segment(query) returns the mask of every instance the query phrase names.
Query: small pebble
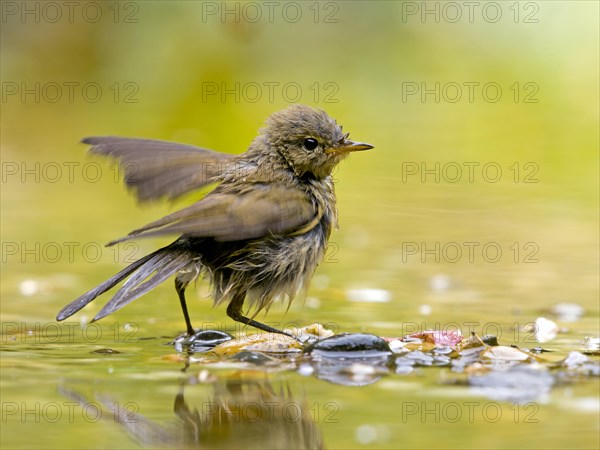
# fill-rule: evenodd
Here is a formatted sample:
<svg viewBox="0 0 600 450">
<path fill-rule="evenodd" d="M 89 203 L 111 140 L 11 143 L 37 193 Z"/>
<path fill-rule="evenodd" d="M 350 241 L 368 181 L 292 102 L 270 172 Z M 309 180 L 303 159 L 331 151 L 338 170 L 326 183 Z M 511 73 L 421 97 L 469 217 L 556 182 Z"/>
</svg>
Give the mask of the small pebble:
<svg viewBox="0 0 600 450">
<path fill-rule="evenodd" d="M 569 369 L 573 369 L 578 367 L 585 363 L 589 362 L 590 360 L 588 357 L 579 352 L 575 351 L 571 351 L 563 361 L 562 364 Z"/>
<path fill-rule="evenodd" d="M 406 358 L 413 360 L 416 364 L 414 365 L 429 366 L 433 365 L 434 358 L 430 355 L 424 353 L 420 351 L 416 350 L 406 355 Z"/>
<path fill-rule="evenodd" d="M 549 342 L 555 338 L 557 334 L 559 329 L 557 324 L 551 320 L 547 319 L 543 317 L 540 317 L 535 320 L 535 324 L 532 330 L 538 342 L 543 343 Z"/>
<path fill-rule="evenodd" d="M 451 353 L 452 353 L 453 349 L 450 347 L 440 346 L 442 347 L 435 347 L 433 351 L 434 354 L 439 355 L 447 355 Z"/>
<path fill-rule="evenodd" d="M 432 365 L 437 367 L 450 366 L 451 362 L 451 360 L 448 356 L 438 355 L 433 357 Z"/>
<path fill-rule="evenodd" d="M 596 337 L 597 338 L 586 337 L 584 341 L 584 347 L 585 353 L 598 355 L 600 352 L 600 338 Z"/>
</svg>

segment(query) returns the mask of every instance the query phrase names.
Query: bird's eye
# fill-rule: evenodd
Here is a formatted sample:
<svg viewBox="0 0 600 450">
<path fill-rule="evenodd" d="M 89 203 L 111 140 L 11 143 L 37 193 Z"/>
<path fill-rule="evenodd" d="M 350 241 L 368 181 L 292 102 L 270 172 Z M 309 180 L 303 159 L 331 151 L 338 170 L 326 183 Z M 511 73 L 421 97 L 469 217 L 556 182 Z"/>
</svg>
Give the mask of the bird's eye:
<svg viewBox="0 0 600 450">
<path fill-rule="evenodd" d="M 307 138 L 303 141 L 303 145 L 305 149 L 311 151 L 315 150 L 318 146 L 319 144 L 317 140 L 313 138 Z"/>
</svg>

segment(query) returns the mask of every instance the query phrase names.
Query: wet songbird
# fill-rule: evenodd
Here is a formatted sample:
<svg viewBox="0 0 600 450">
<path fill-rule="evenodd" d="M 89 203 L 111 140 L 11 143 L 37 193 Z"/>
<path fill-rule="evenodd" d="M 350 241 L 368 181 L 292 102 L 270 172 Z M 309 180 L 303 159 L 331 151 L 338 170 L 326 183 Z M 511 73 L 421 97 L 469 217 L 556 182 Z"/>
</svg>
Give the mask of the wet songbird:
<svg viewBox="0 0 600 450">
<path fill-rule="evenodd" d="M 268 332 L 285 333 L 253 319 L 257 312 L 269 308 L 274 299 L 287 296 L 289 303 L 301 288 L 305 288 L 322 258 L 332 229 L 338 225 L 332 171 L 350 152 L 371 149 L 372 145 L 350 140 L 337 123 L 323 111 L 300 105 L 293 105 L 270 116 L 246 152 L 239 155 L 230 155 L 188 145 L 153 140 L 107 136 L 85 138 L 82 142 L 91 145 L 90 153 L 105 155 L 118 159 L 125 173 L 125 183 L 135 191 L 140 202 L 166 198 L 174 199 L 190 191 L 214 183 L 218 185 L 200 201 L 135 230 L 107 245 L 138 238 L 171 234 L 181 235 L 174 242 L 140 259 L 63 308 L 56 317 L 58 321 L 68 318 L 99 296 L 124 280 L 124 284 L 92 320 L 98 320 L 120 309 L 174 275 L 176 289 L 185 319 L 187 335 L 194 335 L 184 293 L 188 284 L 200 275 L 211 282 L 215 305 L 227 303 L 227 314 L 234 320 Z M 251 317 L 245 316 L 242 309 L 246 298 L 256 313 Z"/>
</svg>

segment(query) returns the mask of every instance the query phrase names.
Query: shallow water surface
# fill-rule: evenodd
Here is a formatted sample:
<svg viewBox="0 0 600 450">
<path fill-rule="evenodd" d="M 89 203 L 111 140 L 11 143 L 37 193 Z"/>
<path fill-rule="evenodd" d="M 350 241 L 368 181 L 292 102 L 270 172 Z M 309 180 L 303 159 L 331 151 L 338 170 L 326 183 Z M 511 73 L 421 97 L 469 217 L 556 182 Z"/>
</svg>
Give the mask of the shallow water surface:
<svg viewBox="0 0 600 450">
<path fill-rule="evenodd" d="M 139 2 L 138 22 L 24 22 L 11 16 L 2 25 L 2 80 L 13 83 L 97 83 L 106 95 L 94 103 L 80 96 L 55 102 L 12 94 L 2 101 L 1 279 L 1 447 L 6 448 L 549 448 L 599 448 L 600 425 L 598 356 L 588 338 L 599 338 L 598 51 L 598 4 L 594 2 L 517 2 L 520 9 L 500 1 L 504 13 L 501 21 L 426 21 L 404 9 L 423 2 L 326 2 L 320 18 L 337 6 L 338 22 L 315 21 L 307 2 L 303 22 L 247 23 L 202 16 L 203 2 L 155 2 Z M 283 304 L 256 318 L 274 327 L 302 327 L 317 322 L 336 333 L 366 333 L 396 339 L 427 330 L 460 331 L 465 339 L 494 335 L 501 346 L 491 372 L 481 363 L 451 365 L 443 353 L 434 360 L 427 347 L 396 359 L 345 360 L 328 366 L 298 352 L 282 355 L 246 354 L 218 359 L 177 351 L 171 343 L 184 327 L 172 280 L 100 322 L 88 324 L 105 302 L 100 298 L 63 324 L 53 320 L 63 306 L 140 257 L 170 242 L 169 238 L 141 240 L 109 248 L 103 244 L 198 199 L 202 193 L 192 193 L 174 203 L 138 206 L 123 186 L 117 168 L 108 161 L 86 155 L 80 138 L 92 135 L 139 136 L 183 142 L 234 153 L 243 152 L 269 114 L 291 103 L 279 94 L 253 102 L 228 96 L 206 96 L 206 84 L 296 83 L 304 94 L 298 101 L 327 110 L 355 139 L 375 144 L 374 150 L 352 154 L 334 173 L 341 223 L 304 299 L 295 300 L 287 313 Z M 208 286 L 200 280 L 187 294 L 194 327 L 239 335 L 255 332 L 232 323 L 222 307 L 212 308 Z M 451 87 L 498 85 L 504 94 L 494 102 L 484 98 L 478 87 L 472 100 L 450 101 Z M 568 371 L 560 361 L 587 351 L 586 371 Z M 520 354 L 511 345 L 524 349 L 543 348 L 527 364 L 513 367 Z M 436 89 L 440 95 L 408 95 L 407 88 Z M 538 22 L 523 22 L 534 13 Z"/>
</svg>

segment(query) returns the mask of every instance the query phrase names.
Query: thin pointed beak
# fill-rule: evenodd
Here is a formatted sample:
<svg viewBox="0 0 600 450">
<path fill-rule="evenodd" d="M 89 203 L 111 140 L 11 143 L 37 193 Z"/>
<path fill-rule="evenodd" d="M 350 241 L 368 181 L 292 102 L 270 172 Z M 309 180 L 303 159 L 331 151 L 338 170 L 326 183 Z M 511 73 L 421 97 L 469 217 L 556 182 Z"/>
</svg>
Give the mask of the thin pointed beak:
<svg viewBox="0 0 600 450">
<path fill-rule="evenodd" d="M 326 153 L 345 153 L 357 151 L 361 151 L 368 150 L 374 148 L 374 146 L 370 144 L 361 142 L 357 142 L 350 140 L 346 139 L 340 146 L 331 148 L 326 151 Z"/>
</svg>

